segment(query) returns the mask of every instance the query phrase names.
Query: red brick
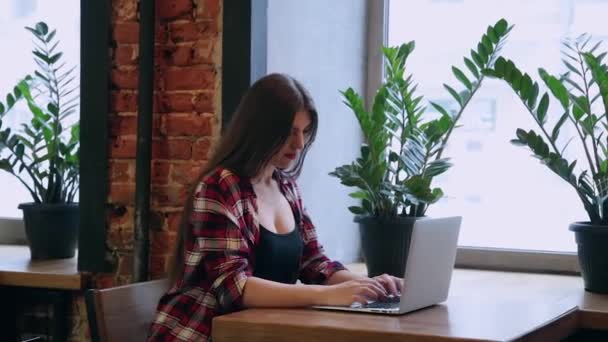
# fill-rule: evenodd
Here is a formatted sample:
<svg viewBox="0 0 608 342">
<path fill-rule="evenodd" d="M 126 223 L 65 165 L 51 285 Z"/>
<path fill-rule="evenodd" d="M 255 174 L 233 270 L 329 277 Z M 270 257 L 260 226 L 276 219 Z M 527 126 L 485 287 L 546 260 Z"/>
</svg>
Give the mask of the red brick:
<svg viewBox="0 0 608 342">
<path fill-rule="evenodd" d="M 215 99 L 213 93 L 209 92 L 201 92 L 196 95 L 194 102 L 194 111 L 201 113 L 214 113 L 215 108 L 214 103 Z"/>
<path fill-rule="evenodd" d="M 171 173 L 171 181 L 176 183 L 185 185 L 189 186 L 196 180 L 200 173 L 203 165 L 199 162 L 187 162 L 185 163 L 173 163 Z"/>
<path fill-rule="evenodd" d="M 164 113 L 171 112 L 191 112 L 195 110 L 195 105 L 193 102 L 193 95 L 189 93 L 162 93 L 157 96 L 158 106 L 156 111 Z"/>
<path fill-rule="evenodd" d="M 187 66 L 192 64 L 193 60 L 193 51 L 192 44 L 184 44 L 176 46 L 171 55 L 171 59 L 172 65 L 177 66 Z"/>
<path fill-rule="evenodd" d="M 166 254 L 170 254 L 175 245 L 176 237 L 176 233 L 168 231 L 150 231 L 150 250 L 151 254 L 156 254 L 161 255 Z"/>
<path fill-rule="evenodd" d="M 196 13 L 197 19 L 207 18 L 216 20 L 219 19 L 219 15 L 222 0 L 197 0 L 197 6 Z"/>
<path fill-rule="evenodd" d="M 130 204 L 134 204 L 135 184 L 118 184 L 114 183 L 116 184 L 111 184 L 110 188 L 109 201 L 111 203 Z"/>
<path fill-rule="evenodd" d="M 159 184 L 163 185 L 168 183 L 170 170 L 172 165 L 168 162 L 157 161 L 153 161 L 151 172 L 151 182 L 154 184 Z"/>
<path fill-rule="evenodd" d="M 126 70 L 114 69 L 111 73 L 111 80 L 114 87 L 122 89 L 137 89 L 138 75 L 137 70 Z"/>
<path fill-rule="evenodd" d="M 187 195 L 187 191 L 186 187 L 178 185 L 152 185 L 151 194 L 150 192 L 152 205 L 157 207 L 170 206 L 183 206 L 185 202 Z"/>
<path fill-rule="evenodd" d="M 108 241 L 112 247 L 123 251 L 133 249 L 134 236 L 133 227 L 125 228 L 121 227 L 119 228 L 113 228 L 108 230 Z"/>
<path fill-rule="evenodd" d="M 165 90 L 188 90 L 215 89 L 215 82 L 216 72 L 212 67 L 206 66 L 196 66 L 192 67 L 188 67 L 172 68 L 165 71 Z"/>
<path fill-rule="evenodd" d="M 133 65 L 137 64 L 138 60 L 138 51 L 137 46 L 129 45 L 119 45 L 115 50 L 115 61 L 117 66 L 126 65 Z"/>
<path fill-rule="evenodd" d="M 157 12 L 157 16 L 161 19 L 166 20 L 180 18 L 186 18 L 192 16 L 193 5 L 192 0 L 159 0 L 156 2 Z"/>
<path fill-rule="evenodd" d="M 109 165 L 110 173 L 109 177 L 111 183 L 118 182 L 134 182 L 134 166 L 132 161 L 124 160 L 110 160 Z"/>
<path fill-rule="evenodd" d="M 171 252 L 166 253 L 162 255 L 151 254 L 150 258 L 150 267 L 149 269 L 150 273 L 150 277 L 153 279 L 163 278 L 166 276 L 167 264 L 167 259 Z"/>
<path fill-rule="evenodd" d="M 112 17 L 113 21 L 132 21 L 137 19 L 137 8 L 138 2 L 133 0 L 111 0 L 112 8 Z"/>
<path fill-rule="evenodd" d="M 114 275 L 112 274 L 96 274 L 95 277 L 94 283 L 96 288 L 103 289 L 112 287 L 116 286 L 116 280 Z"/>
<path fill-rule="evenodd" d="M 192 144 L 191 140 L 187 139 L 172 139 L 168 140 L 165 139 L 161 140 L 153 140 L 152 145 L 152 159 L 187 160 L 191 159 L 192 154 Z"/>
<path fill-rule="evenodd" d="M 137 93 L 135 92 L 117 91 L 113 91 L 111 95 L 111 112 L 137 112 Z"/>
<path fill-rule="evenodd" d="M 155 27 L 155 43 L 160 44 L 164 44 L 167 42 L 169 34 L 168 30 L 168 26 L 166 23 L 158 22 L 157 23 Z"/>
<path fill-rule="evenodd" d="M 162 117 L 161 127 L 161 131 L 170 136 L 210 136 L 212 133 L 212 117 L 195 114 L 167 114 Z"/>
<path fill-rule="evenodd" d="M 216 23 L 212 21 L 206 21 L 192 22 L 185 21 L 179 22 L 169 23 L 168 30 L 171 41 L 175 43 L 184 42 L 193 42 L 199 40 L 216 40 L 219 36 Z"/>
<path fill-rule="evenodd" d="M 135 137 L 122 137 L 118 136 L 120 137 L 113 138 L 110 148 L 110 158 L 135 158 L 136 152 L 136 144 Z"/>
<path fill-rule="evenodd" d="M 161 91 L 165 89 L 165 83 L 164 68 L 158 66 L 154 68 L 154 89 L 157 91 Z"/>
<path fill-rule="evenodd" d="M 112 115 L 110 118 L 110 136 L 116 136 L 133 135 L 137 134 L 137 116 L 133 115 L 126 116 L 118 115 Z"/>
<path fill-rule="evenodd" d="M 197 160 L 207 160 L 208 158 L 210 146 L 211 145 L 208 139 L 200 139 L 194 143 L 192 150 L 192 159 Z"/>
<path fill-rule="evenodd" d="M 191 63 L 196 64 L 212 64 L 214 56 L 216 43 L 215 45 L 216 40 L 212 40 L 206 39 L 208 40 L 199 40 L 193 45 L 192 50 L 192 54 Z"/>
<path fill-rule="evenodd" d="M 115 209 L 111 211 L 109 216 L 110 230 L 115 229 L 128 229 L 133 230 L 133 220 L 134 206 L 127 206 L 121 205 L 119 206 L 115 206 L 114 205 Z M 122 210 L 117 210 L 116 208 L 120 208 Z"/>
<path fill-rule="evenodd" d="M 170 231 L 175 232 L 179 232 L 179 230 L 181 222 L 183 215 L 183 211 L 178 211 L 180 212 L 173 212 L 167 213 L 167 230 Z"/>
<path fill-rule="evenodd" d="M 176 48 L 174 45 L 156 45 L 154 48 L 154 53 L 155 65 L 162 68 L 166 68 L 167 66 L 171 66 L 171 61 L 172 55 Z"/>
<path fill-rule="evenodd" d="M 120 44 L 135 44 L 139 42 L 139 24 L 136 22 L 119 22 L 114 24 L 113 37 L 116 42 Z"/>
<path fill-rule="evenodd" d="M 125 253 L 120 256 L 118 263 L 118 274 L 123 275 L 129 275 L 133 273 L 134 266 L 133 261 L 133 254 L 131 253 Z"/>
</svg>

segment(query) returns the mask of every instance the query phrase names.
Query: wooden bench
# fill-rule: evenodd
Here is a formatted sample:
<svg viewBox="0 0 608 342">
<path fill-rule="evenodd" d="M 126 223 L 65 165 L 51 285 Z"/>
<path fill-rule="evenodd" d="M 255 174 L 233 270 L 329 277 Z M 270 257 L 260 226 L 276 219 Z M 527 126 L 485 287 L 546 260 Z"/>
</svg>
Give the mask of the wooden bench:
<svg viewBox="0 0 608 342">
<path fill-rule="evenodd" d="M 103 289 L 96 289 L 88 290 L 85 294 L 85 298 L 92 341 L 104 342 L 135 341 L 145 341 L 150 323 L 154 317 L 157 305 L 160 298 L 170 286 L 166 279 L 162 279 Z"/>
</svg>

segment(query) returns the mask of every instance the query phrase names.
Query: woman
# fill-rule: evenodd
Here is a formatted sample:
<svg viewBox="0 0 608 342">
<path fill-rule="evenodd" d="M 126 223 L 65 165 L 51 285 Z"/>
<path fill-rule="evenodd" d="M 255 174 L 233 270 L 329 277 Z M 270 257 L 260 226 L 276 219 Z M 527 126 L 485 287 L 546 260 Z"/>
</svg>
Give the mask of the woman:
<svg viewBox="0 0 608 342">
<path fill-rule="evenodd" d="M 312 100 L 302 85 L 288 75 L 272 74 L 257 81 L 244 96 L 231 123 L 198 180 L 184 214 L 170 278 L 173 285 L 161 299 L 149 336 L 149 341 L 196 340 L 210 340 L 212 317 L 250 307 L 302 307 L 314 305 L 349 305 L 356 301 L 374 300 L 400 291 L 400 283 L 396 278 L 384 275 L 371 279 L 350 272 L 338 262 L 329 260 L 317 240 L 315 229 L 304 208 L 295 179 L 301 171 L 305 156 L 315 137 L 318 123 L 317 112 Z"/>
</svg>

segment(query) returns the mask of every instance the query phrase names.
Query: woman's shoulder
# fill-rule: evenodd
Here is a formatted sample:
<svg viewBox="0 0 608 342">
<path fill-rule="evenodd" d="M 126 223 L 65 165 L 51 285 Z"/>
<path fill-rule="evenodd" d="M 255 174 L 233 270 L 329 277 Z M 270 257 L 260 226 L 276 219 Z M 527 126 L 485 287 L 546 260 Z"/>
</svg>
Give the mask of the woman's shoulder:
<svg viewBox="0 0 608 342">
<path fill-rule="evenodd" d="M 202 178 L 197 186 L 195 193 L 197 197 L 207 197 L 211 194 L 214 197 L 221 197 L 227 199 L 234 199 L 242 197 L 246 192 L 248 188 L 244 179 L 231 170 L 222 166 L 217 166 L 209 171 Z"/>
</svg>

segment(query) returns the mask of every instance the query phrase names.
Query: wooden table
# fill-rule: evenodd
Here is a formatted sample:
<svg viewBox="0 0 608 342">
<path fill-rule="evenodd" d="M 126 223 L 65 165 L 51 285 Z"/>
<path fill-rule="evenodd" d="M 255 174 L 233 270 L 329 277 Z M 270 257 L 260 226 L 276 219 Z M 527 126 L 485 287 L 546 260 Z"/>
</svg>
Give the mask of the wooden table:
<svg viewBox="0 0 608 342">
<path fill-rule="evenodd" d="M 0 321 L 8 327 L 2 330 L 3 340 L 11 341 L 16 339 L 16 309 L 26 303 L 47 303 L 51 305 L 53 313 L 52 326 L 53 341 L 66 341 L 69 330 L 69 314 L 72 294 L 76 291 L 85 290 L 88 275 L 77 272 L 77 257 L 66 259 L 31 261 L 28 246 L 6 245 L 0 245 L 0 297 L 3 304 L 0 313 Z"/>
<path fill-rule="evenodd" d="M 401 316 L 387 316 L 370 314 L 334 312 L 305 309 L 252 309 L 217 317 L 213 323 L 213 338 L 215 342 L 234 341 L 244 339 L 248 341 L 403 341 L 558 341 L 581 328 L 608 329 L 608 296 L 585 293 L 581 277 L 554 275 L 455 269 L 448 300 L 438 305 Z"/>
<path fill-rule="evenodd" d="M 0 286 L 13 286 L 75 290 L 83 289 L 85 286 L 86 275 L 78 272 L 77 267 L 77 257 L 65 259 L 31 261 L 29 249 L 27 246 L 10 245 L 0 245 Z"/>
</svg>

